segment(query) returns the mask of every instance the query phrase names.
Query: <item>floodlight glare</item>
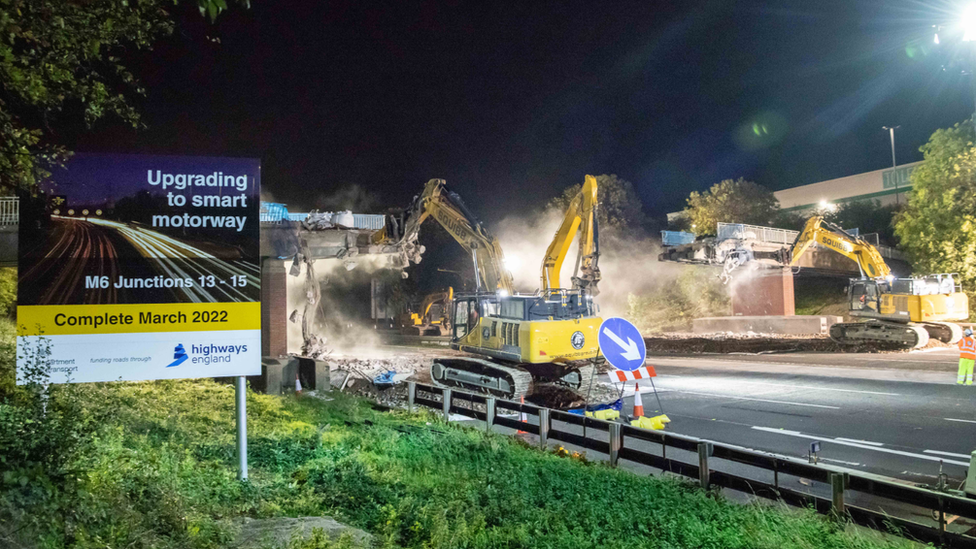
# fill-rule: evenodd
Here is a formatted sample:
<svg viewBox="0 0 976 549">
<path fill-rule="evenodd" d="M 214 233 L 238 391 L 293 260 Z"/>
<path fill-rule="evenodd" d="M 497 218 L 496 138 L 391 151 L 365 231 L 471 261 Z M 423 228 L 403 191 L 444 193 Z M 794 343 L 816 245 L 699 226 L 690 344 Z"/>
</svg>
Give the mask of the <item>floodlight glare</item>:
<svg viewBox="0 0 976 549">
<path fill-rule="evenodd" d="M 971 3 L 962 11 L 960 22 L 964 33 L 963 37 L 963 41 L 971 41 L 976 40 L 976 3 Z"/>
</svg>

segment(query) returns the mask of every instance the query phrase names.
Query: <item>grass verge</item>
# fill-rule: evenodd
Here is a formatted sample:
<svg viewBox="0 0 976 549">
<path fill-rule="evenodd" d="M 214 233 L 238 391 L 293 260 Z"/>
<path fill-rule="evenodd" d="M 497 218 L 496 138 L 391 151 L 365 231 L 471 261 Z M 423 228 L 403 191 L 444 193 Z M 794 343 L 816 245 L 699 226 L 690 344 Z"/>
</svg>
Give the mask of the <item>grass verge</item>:
<svg viewBox="0 0 976 549">
<path fill-rule="evenodd" d="M 0 494 L 0 544 L 7 547 L 140 548 L 231 548 L 242 517 L 329 515 L 374 534 L 379 546 L 429 548 L 653 548 L 908 547 L 910 543 L 847 529 L 809 511 L 784 512 L 769 506 L 733 504 L 679 480 L 645 477 L 528 448 L 512 439 L 442 423 L 431 415 L 374 411 L 367 402 L 337 393 L 331 402 L 309 397 L 298 399 L 248 393 L 251 482 L 242 484 L 235 479 L 233 388 L 207 380 L 60 386 L 49 396 L 48 411 L 72 410 L 88 419 L 85 427 L 71 431 L 78 440 L 67 458 L 48 469 L 29 459 L 7 460 Z M 0 456 L 18 442 L 11 432 L 37 437 L 49 435 L 17 424 L 13 409 L 24 404 L 8 394 L 0 408 Z M 331 547 L 320 538 L 293 547 Z"/>
</svg>

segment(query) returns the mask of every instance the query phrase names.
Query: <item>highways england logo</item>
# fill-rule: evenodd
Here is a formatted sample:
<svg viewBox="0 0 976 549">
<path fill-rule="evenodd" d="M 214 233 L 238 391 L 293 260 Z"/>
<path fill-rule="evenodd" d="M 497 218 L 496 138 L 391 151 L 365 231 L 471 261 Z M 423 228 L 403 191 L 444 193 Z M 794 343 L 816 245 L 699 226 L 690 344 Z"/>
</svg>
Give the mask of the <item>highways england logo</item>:
<svg viewBox="0 0 976 549">
<path fill-rule="evenodd" d="M 577 331 L 572 334 L 571 339 L 571 343 L 574 349 L 579 350 L 584 346 L 585 342 L 585 338 L 583 332 Z"/>
<path fill-rule="evenodd" d="M 166 366 L 168 367 L 166 368 L 178 366 L 184 362 L 189 358 L 182 344 L 178 344 L 175 349 L 174 354 L 174 361 Z"/>
<path fill-rule="evenodd" d="M 217 345 L 213 344 L 197 345 L 198 344 L 190 345 L 189 354 L 181 343 L 175 347 L 174 354 L 174 361 L 166 366 L 167 368 L 179 366 L 188 360 L 193 364 L 207 365 L 219 363 L 231 363 L 232 357 L 247 352 L 247 345 Z"/>
</svg>

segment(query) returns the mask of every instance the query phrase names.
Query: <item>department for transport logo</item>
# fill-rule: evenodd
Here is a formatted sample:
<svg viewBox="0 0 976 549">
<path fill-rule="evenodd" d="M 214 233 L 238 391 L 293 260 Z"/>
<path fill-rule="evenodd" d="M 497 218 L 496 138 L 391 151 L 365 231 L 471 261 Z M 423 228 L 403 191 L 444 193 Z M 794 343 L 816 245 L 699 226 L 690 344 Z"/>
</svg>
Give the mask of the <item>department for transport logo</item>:
<svg viewBox="0 0 976 549">
<path fill-rule="evenodd" d="M 189 358 L 182 344 L 178 344 L 175 349 L 174 354 L 174 361 L 167 366 L 167 368 L 172 367 L 178 366 L 184 362 Z"/>
<path fill-rule="evenodd" d="M 571 343 L 575 350 L 580 350 L 584 346 L 585 340 L 584 333 L 577 331 L 572 334 L 571 339 Z"/>
</svg>

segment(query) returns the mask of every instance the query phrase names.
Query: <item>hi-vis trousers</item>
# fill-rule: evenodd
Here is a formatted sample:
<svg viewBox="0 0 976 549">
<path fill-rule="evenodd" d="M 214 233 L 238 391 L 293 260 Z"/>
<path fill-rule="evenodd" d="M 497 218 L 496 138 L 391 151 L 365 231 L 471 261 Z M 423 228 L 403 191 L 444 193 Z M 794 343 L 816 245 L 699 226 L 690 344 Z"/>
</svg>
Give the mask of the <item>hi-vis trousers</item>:
<svg viewBox="0 0 976 549">
<path fill-rule="evenodd" d="M 957 384 L 961 384 L 972 385 L 973 381 L 974 363 L 974 359 L 960 358 L 957 377 Z"/>
</svg>

